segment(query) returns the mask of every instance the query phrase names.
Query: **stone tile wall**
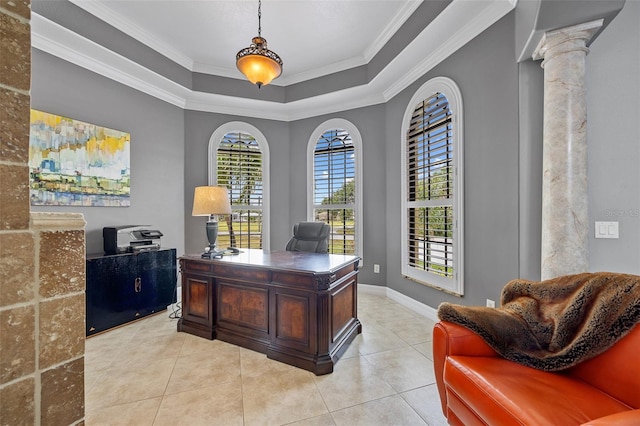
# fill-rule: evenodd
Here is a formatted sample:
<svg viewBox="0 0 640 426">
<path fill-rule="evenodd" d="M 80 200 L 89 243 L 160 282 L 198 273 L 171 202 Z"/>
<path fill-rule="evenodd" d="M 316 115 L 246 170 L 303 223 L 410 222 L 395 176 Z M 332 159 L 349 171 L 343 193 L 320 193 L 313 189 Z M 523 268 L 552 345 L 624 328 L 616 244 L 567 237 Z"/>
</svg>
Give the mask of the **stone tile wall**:
<svg viewBox="0 0 640 426">
<path fill-rule="evenodd" d="M 80 213 L 30 213 L 28 155 L 29 133 L 31 45 L 30 40 L 30 0 L 0 0 L 0 425 L 71 425 L 84 423 L 85 259 L 84 219 Z"/>
</svg>

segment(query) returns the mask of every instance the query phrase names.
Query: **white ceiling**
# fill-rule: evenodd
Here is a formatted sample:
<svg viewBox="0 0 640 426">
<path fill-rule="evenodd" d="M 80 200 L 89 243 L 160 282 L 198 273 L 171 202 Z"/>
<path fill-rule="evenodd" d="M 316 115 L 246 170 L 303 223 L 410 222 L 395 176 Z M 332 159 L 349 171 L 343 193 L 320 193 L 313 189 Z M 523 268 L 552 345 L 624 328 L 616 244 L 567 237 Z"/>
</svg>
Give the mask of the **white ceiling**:
<svg viewBox="0 0 640 426">
<path fill-rule="evenodd" d="M 422 0 L 262 0 L 262 36 L 268 40 L 268 47 L 280 55 L 284 63 L 282 76 L 271 84 L 286 85 L 365 64 L 370 61 L 422 2 Z M 235 66 L 235 55 L 241 49 L 248 46 L 258 31 L 258 0 L 70 0 L 75 4 L 140 41 L 192 71 L 238 78 L 243 78 Z"/>
</svg>

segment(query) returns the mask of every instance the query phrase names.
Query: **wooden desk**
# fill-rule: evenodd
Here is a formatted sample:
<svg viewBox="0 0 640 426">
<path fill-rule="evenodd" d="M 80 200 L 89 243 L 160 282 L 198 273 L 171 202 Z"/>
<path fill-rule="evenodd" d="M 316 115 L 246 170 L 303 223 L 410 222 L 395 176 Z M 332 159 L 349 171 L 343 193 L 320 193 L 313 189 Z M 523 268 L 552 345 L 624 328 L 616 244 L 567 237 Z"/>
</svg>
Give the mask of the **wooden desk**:
<svg viewBox="0 0 640 426">
<path fill-rule="evenodd" d="M 211 260 L 189 255 L 179 258 L 182 277 L 182 316 L 178 323 L 178 330 L 209 339 L 218 339 L 264 353 L 269 357 L 313 372 L 317 375 L 332 373 L 334 364 L 357 334 L 361 333 L 361 324 L 357 317 L 357 278 L 359 257 L 355 256 L 336 255 L 296 252 L 266 252 L 251 249 L 237 255 Z"/>
</svg>

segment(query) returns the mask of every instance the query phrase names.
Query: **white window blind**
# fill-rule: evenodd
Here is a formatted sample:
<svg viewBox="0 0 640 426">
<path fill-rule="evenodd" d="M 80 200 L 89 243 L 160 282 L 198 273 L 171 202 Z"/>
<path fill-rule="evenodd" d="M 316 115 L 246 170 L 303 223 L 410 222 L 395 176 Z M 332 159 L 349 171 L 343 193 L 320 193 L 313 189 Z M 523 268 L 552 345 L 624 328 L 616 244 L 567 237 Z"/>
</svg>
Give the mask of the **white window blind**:
<svg viewBox="0 0 640 426">
<path fill-rule="evenodd" d="M 216 166 L 217 173 L 216 180 L 217 184 L 228 188 L 232 210 L 232 214 L 219 223 L 218 246 L 223 247 L 231 246 L 242 248 L 262 248 L 263 192 L 263 182 L 262 169 L 263 155 L 254 137 L 247 133 L 241 132 L 230 132 L 225 134 L 216 151 Z"/>
<path fill-rule="evenodd" d="M 313 181 L 314 179 L 313 210 L 314 220 L 328 223 L 331 228 L 329 247 L 329 253 L 348 254 L 354 254 L 356 243 L 355 239 L 356 217 L 355 213 L 356 199 L 356 182 L 355 149 L 350 135 L 345 129 L 332 129 L 324 132 L 317 141 L 314 152 Z"/>
<path fill-rule="evenodd" d="M 441 93 L 436 93 L 415 106 L 409 125 L 406 147 L 407 195 L 407 225 L 408 229 L 407 248 L 407 260 L 410 267 L 431 273 L 450 279 L 454 277 L 454 229 L 455 225 L 454 206 L 455 187 L 454 182 L 454 154 L 452 115 L 448 99 Z"/>
</svg>

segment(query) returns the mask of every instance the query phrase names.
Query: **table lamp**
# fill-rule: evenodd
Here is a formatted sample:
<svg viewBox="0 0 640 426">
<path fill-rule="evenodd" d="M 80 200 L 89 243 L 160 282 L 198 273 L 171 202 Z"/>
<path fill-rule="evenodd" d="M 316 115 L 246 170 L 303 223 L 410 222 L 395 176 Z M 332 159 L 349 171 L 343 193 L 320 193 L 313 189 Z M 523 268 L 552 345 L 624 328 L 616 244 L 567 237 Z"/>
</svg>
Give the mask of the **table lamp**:
<svg viewBox="0 0 640 426">
<path fill-rule="evenodd" d="M 202 257 L 212 259 L 217 257 L 221 257 L 224 251 L 217 251 L 215 245 L 218 233 L 218 215 L 231 214 L 231 209 L 227 187 L 217 186 L 201 186 L 195 188 L 192 216 L 208 216 L 209 218 L 206 224 L 206 230 L 209 246 L 202 255 Z"/>
</svg>

